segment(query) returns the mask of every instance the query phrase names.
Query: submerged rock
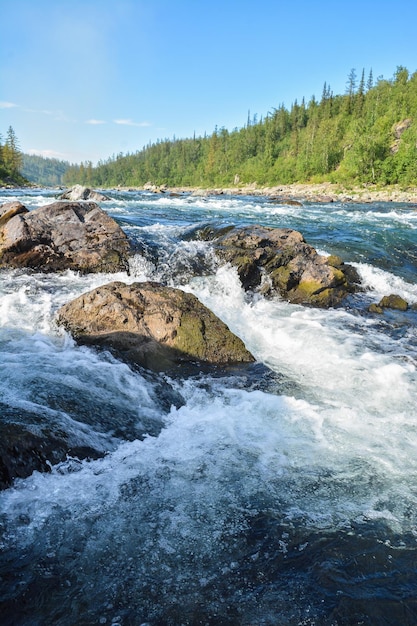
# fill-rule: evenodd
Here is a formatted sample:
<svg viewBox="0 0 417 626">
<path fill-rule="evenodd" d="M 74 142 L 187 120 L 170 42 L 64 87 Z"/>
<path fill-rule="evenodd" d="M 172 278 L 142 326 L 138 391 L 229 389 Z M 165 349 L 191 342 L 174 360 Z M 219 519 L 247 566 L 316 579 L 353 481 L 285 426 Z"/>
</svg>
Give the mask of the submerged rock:
<svg viewBox="0 0 417 626">
<path fill-rule="evenodd" d="M 10 487 L 16 478 L 25 478 L 31 475 L 34 471 L 45 472 L 50 472 L 53 465 L 64 461 L 69 457 L 76 457 L 80 459 L 96 459 L 104 456 L 106 450 L 99 450 L 85 444 L 71 442 L 71 437 L 63 432 L 53 432 L 45 427 L 38 432 L 23 424 L 10 422 L 0 424 L 0 490 Z"/>
<path fill-rule="evenodd" d="M 260 289 L 266 295 L 278 294 L 290 302 L 320 307 L 328 307 L 338 305 L 347 294 L 356 290 L 359 282 L 359 276 L 354 268 L 344 264 L 340 257 L 319 255 L 313 247 L 306 243 L 301 233 L 291 229 L 265 227 L 257 225 L 241 228 L 235 228 L 214 240 L 218 256 L 236 267 L 244 289 Z"/>
<path fill-rule="evenodd" d="M 29 212 L 23 205 L 16 207 L 0 207 L 0 265 L 7 267 L 26 267 L 48 272 L 69 269 L 84 272 L 115 272 L 128 270 L 128 257 L 130 249 L 127 237 L 117 223 L 94 202 L 62 202 L 58 201 Z"/>
<path fill-rule="evenodd" d="M 249 363 L 255 360 L 241 340 L 218 318 L 192 294 L 152 282 L 136 283 L 129 285 L 119 282 L 113 282 L 86 293 L 60 308 L 57 319 L 80 343 L 101 346 L 112 349 L 117 355 L 126 360 L 157 371 L 167 370 L 181 363 L 194 361 L 215 364 Z"/>
<path fill-rule="evenodd" d="M 374 303 L 373 303 L 369 305 L 368 310 L 370 313 L 379 314 L 383 314 L 383 308 L 378 305 Z"/>
<path fill-rule="evenodd" d="M 290 206 L 297 206 L 301 207 L 303 206 L 302 202 L 293 198 L 280 196 L 278 195 L 272 195 L 267 199 L 273 204 L 285 205 Z"/>
<path fill-rule="evenodd" d="M 78 201 L 81 200 L 90 200 L 98 202 L 103 201 L 107 201 L 111 199 L 107 196 L 90 188 L 80 185 L 75 185 L 70 189 L 65 192 L 59 196 L 59 199 L 64 200 Z"/>
</svg>

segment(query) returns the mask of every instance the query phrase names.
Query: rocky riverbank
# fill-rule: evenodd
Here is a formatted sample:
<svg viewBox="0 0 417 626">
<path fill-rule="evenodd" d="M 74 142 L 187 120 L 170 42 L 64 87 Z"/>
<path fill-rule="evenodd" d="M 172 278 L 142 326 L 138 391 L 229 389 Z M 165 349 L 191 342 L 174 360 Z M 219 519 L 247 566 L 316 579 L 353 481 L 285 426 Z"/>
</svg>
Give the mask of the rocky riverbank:
<svg viewBox="0 0 417 626">
<path fill-rule="evenodd" d="M 254 183 L 249 185 L 234 187 L 205 189 L 201 188 L 176 187 L 170 188 L 163 186 L 159 186 L 149 183 L 140 188 L 158 193 L 190 193 L 203 196 L 216 195 L 223 195 L 264 196 L 278 201 L 321 202 L 359 202 L 363 203 L 382 202 L 404 202 L 417 204 L 417 187 L 412 187 L 405 189 L 395 186 L 388 186 L 380 187 L 372 184 L 353 187 L 346 187 L 342 185 L 333 183 L 320 183 L 316 184 L 298 183 L 268 187 L 262 187 Z"/>
</svg>

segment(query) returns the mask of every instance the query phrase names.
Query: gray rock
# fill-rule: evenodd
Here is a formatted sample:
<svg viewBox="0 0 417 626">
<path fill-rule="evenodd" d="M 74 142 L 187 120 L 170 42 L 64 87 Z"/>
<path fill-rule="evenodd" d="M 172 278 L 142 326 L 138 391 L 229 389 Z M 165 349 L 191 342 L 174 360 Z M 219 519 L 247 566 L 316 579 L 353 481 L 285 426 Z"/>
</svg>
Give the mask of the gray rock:
<svg viewBox="0 0 417 626">
<path fill-rule="evenodd" d="M 200 362 L 214 364 L 251 363 L 254 359 L 241 340 L 231 332 L 227 326 L 199 301 L 194 295 L 152 282 L 136 283 L 129 285 L 119 282 L 113 282 L 88 292 L 62 307 L 58 312 L 57 322 L 71 333 L 79 343 L 102 346 L 111 349 L 123 359 L 157 371 L 167 370 L 187 362 Z"/>
<path fill-rule="evenodd" d="M 216 251 L 219 257 L 235 266 L 245 289 L 260 289 L 264 295 L 272 296 L 277 294 L 291 302 L 320 307 L 338 306 L 347 294 L 356 290 L 359 277 L 353 267 L 344 264 L 340 257 L 319 255 L 313 247 L 306 243 L 302 235 L 298 231 L 282 228 L 270 228 L 257 225 L 241 228 L 235 228 L 215 240 Z"/>
<path fill-rule="evenodd" d="M 24 213 L 28 213 L 28 209 L 22 204 L 18 201 L 9 202 L 4 204 L 0 206 L 0 227 L 1 227 L 14 216 Z"/>
<path fill-rule="evenodd" d="M 82 200 L 90 200 L 98 202 L 111 200 L 108 196 L 107 196 L 90 188 L 80 185 L 75 185 L 70 189 L 60 195 L 58 199 L 65 200 L 77 201 Z"/>
<path fill-rule="evenodd" d="M 116 272 L 128 269 L 128 257 L 130 248 L 126 235 L 114 220 L 96 204 L 92 202 L 56 202 L 29 212 L 21 212 L 8 219 L 0 228 L 0 265 L 7 267 L 26 267 L 48 272 L 69 269 L 84 272 Z"/>
</svg>

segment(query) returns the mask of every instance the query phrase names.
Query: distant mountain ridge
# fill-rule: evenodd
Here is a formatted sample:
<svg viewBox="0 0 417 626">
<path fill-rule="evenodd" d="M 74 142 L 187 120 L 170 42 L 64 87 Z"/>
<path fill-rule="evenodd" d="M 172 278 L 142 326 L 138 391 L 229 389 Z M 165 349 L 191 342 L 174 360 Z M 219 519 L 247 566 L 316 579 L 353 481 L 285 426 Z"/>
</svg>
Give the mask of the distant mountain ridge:
<svg viewBox="0 0 417 626">
<path fill-rule="evenodd" d="M 64 185 L 64 175 L 72 165 L 68 162 L 53 158 L 49 158 L 38 155 L 23 154 L 22 159 L 21 174 L 29 181 L 40 186 L 52 187 Z"/>
</svg>

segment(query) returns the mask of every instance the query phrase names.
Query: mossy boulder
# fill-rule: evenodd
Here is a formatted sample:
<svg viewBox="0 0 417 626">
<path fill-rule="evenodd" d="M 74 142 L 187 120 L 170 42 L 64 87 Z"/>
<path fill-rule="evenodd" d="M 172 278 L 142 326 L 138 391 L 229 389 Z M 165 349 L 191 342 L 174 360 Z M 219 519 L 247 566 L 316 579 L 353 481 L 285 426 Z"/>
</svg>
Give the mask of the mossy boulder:
<svg viewBox="0 0 417 626">
<path fill-rule="evenodd" d="M 380 315 L 383 314 L 383 308 L 378 305 L 374 303 L 373 303 L 369 305 L 368 310 L 371 313 Z"/>
<path fill-rule="evenodd" d="M 252 363 L 254 359 L 239 338 L 230 331 L 228 327 L 192 294 L 153 282 L 134 283 L 129 285 L 119 282 L 112 282 L 89 292 L 62 307 L 58 312 L 57 322 L 67 329 L 79 343 L 101 346 L 112 350 L 123 359 L 157 371 L 169 370 L 182 363 L 194 361 L 212 364 Z"/>
<path fill-rule="evenodd" d="M 318 254 L 316 250 L 304 240 L 302 234 L 295 230 L 282 228 L 270 228 L 257 225 L 240 228 L 234 228 L 215 240 L 216 251 L 220 258 L 236 267 L 244 289 L 256 290 L 260 289 L 264 295 L 273 296 L 278 294 L 290 302 L 320 307 L 338 306 L 347 294 L 354 292 L 358 287 L 360 280 L 356 270 L 351 266 L 344 264 L 341 258 L 335 255 L 327 256 Z"/>
<path fill-rule="evenodd" d="M 390 294 L 392 295 L 385 296 L 381 299 L 378 305 L 381 309 L 386 308 L 394 309 L 402 311 L 406 311 L 408 309 L 408 305 L 407 301 L 400 296 L 395 294 Z"/>
</svg>

